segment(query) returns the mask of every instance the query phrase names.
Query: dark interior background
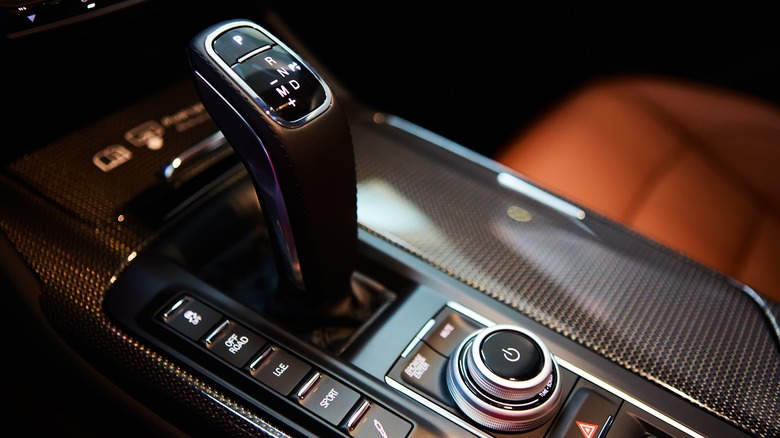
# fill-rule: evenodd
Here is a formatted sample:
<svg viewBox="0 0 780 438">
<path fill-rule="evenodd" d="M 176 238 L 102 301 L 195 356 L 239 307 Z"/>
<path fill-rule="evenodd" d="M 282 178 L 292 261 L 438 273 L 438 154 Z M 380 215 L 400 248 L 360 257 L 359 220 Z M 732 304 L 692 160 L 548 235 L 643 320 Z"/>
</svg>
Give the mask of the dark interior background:
<svg viewBox="0 0 780 438">
<path fill-rule="evenodd" d="M 445 8 L 408 1 L 346 5 L 330 2 L 307 4 L 283 1 L 225 1 L 206 7 L 181 0 L 151 1 L 99 19 L 29 37 L 2 41 L 5 124 L 22 140 L 1 149 L 6 161 L 22 153 L 168 84 L 189 77 L 184 47 L 196 32 L 222 19 L 247 18 L 263 23 L 264 12 L 272 9 L 327 70 L 357 98 L 383 111 L 396 114 L 487 155 L 519 129 L 534 121 L 550 106 L 587 81 L 611 75 L 638 74 L 663 75 L 723 86 L 779 103 L 780 37 L 771 7 L 754 4 L 679 8 L 654 4 L 617 6 L 517 4 L 491 1 L 459 7 L 451 3 Z"/>
<path fill-rule="evenodd" d="M 466 7 L 423 7 L 417 2 L 392 2 L 380 6 L 366 2 L 342 11 L 325 2 L 301 8 L 293 2 L 274 2 L 276 8 L 327 67 L 360 98 L 488 155 L 514 132 L 535 120 L 549 107 L 577 87 L 593 79 L 615 75 L 643 74 L 669 76 L 722 86 L 760 96 L 774 102 L 780 102 L 780 89 L 778 85 L 780 36 L 773 13 L 759 5 L 733 4 L 683 9 L 659 4 L 598 6 L 588 3 L 543 5 L 539 2 L 513 4 L 489 1 L 465 3 Z"/>
</svg>

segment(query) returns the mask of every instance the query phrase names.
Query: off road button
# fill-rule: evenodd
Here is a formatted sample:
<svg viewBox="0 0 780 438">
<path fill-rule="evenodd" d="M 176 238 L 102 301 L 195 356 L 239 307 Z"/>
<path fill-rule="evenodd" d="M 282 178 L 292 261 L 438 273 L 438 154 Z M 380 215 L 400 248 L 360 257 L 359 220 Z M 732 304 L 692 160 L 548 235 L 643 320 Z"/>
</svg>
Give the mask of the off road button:
<svg viewBox="0 0 780 438">
<path fill-rule="evenodd" d="M 480 348 L 484 363 L 490 371 L 503 378 L 514 381 L 524 381 L 532 378 L 540 373 L 543 363 L 541 352 L 536 343 L 525 334 L 515 331 L 504 330 L 492 334 L 485 339 Z"/>
<path fill-rule="evenodd" d="M 243 367 L 251 357 L 255 355 L 266 343 L 265 339 L 261 337 L 247 328 L 233 321 L 225 320 L 205 339 L 206 347 L 214 353 L 239 368 Z"/>
</svg>

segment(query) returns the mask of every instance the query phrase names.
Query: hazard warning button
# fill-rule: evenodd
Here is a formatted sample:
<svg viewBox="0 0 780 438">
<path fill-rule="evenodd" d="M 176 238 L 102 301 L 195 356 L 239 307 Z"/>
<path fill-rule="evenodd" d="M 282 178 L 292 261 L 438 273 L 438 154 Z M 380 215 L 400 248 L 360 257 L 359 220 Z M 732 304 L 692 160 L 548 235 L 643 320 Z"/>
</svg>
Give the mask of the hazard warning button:
<svg viewBox="0 0 780 438">
<path fill-rule="evenodd" d="M 588 381 L 580 378 L 559 416 L 549 433 L 548 437 L 586 438 L 597 438 L 605 435 L 618 411 L 622 400 Z"/>
</svg>

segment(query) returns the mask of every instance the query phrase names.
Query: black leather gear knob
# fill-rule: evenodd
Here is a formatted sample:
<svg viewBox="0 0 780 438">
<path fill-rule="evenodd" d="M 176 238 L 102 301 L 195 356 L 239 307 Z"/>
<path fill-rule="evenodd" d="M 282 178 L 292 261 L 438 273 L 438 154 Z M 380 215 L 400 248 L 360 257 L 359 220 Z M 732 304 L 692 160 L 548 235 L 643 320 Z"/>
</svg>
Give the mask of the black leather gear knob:
<svg viewBox="0 0 780 438">
<path fill-rule="evenodd" d="M 349 125 L 337 98 L 319 74 L 308 64 L 267 30 L 249 20 L 235 20 L 216 24 L 194 37 L 187 51 L 197 90 L 205 107 L 228 141 L 240 157 L 253 181 L 272 242 L 281 277 L 310 303 L 326 306 L 349 294 L 354 267 L 357 237 L 357 220 L 355 164 Z"/>
</svg>

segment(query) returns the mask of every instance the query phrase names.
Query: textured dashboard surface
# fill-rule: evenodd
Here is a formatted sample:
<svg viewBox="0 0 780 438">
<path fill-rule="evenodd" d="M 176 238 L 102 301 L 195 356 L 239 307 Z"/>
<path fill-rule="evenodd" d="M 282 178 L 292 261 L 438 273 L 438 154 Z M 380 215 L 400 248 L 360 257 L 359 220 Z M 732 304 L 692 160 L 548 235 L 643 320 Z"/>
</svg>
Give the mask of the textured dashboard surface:
<svg viewBox="0 0 780 438">
<path fill-rule="evenodd" d="M 780 436 L 780 358 L 776 334 L 759 305 L 729 279 L 588 211 L 582 219 L 498 184 L 498 172 L 453 155 L 446 150 L 426 147 L 407 133 L 386 124 L 378 133 L 375 126 L 355 126 L 353 133 L 357 149 L 361 225 L 408 250 L 444 272 L 476 288 L 639 375 L 668 388 L 722 418 L 759 436 Z M 393 211 L 397 219 L 390 223 L 380 219 L 382 211 Z"/>
<path fill-rule="evenodd" d="M 643 377 L 681 393 L 693 403 L 756 435 L 780 435 L 780 356 L 773 332 L 757 304 L 722 276 L 590 213 L 580 220 L 497 184 L 497 171 L 475 163 L 393 127 L 368 121 L 356 123 L 353 130 L 358 176 L 359 220 L 364 228 L 411 252 L 430 264 Z M 188 84 L 171 94 L 165 94 L 110 118 L 107 123 L 87 128 L 55 144 L 22 158 L 7 169 L 0 188 L 8 206 L 0 217 L 0 226 L 43 283 L 42 309 L 53 324 L 73 345 L 138 378 L 137 384 L 152 387 L 201 414 L 202 420 L 235 435 L 267 434 L 279 437 L 285 433 L 159 355 L 114 326 L 103 311 L 104 296 L 126 265 L 159 233 L 159 224 L 135 215 L 130 205 L 155 193 L 161 166 L 194 141 L 214 131 L 212 122 L 204 119 L 181 131 L 172 128 L 161 150 L 128 146 L 121 134 L 148 121 L 175 115 L 194 121 L 199 116 L 197 102 Z M 134 161 L 104 175 L 89 163 L 93 154 L 116 142 L 134 151 Z M 384 221 L 386 211 L 393 211 L 393 222 Z M 252 422 L 236 421 L 236 413 Z"/>
<path fill-rule="evenodd" d="M 231 436 L 288 436 L 280 427 L 272 424 L 154 351 L 115 326 L 106 315 L 103 305 L 108 290 L 127 265 L 159 232 L 154 223 L 134 213 L 131 204 L 165 186 L 160 184 L 160 172 L 163 166 L 196 141 L 214 132 L 216 128 L 208 117 L 203 118 L 194 91 L 189 82 L 111 116 L 101 123 L 87 127 L 57 142 L 23 157 L 9 166 L 0 177 L 0 197 L 3 201 L 0 217 L 0 227 L 41 281 L 40 305 L 49 322 L 77 351 L 93 359 L 93 365 L 104 372 L 133 377 L 129 388 L 145 388 L 159 395 L 156 403 L 185 406 L 198 415 L 189 415 L 187 421 L 194 430 L 216 430 Z M 122 135 L 153 120 L 164 126 L 166 118 L 173 115 L 181 122 L 190 121 L 189 129 L 180 131 L 169 125 L 161 149 L 132 146 Z M 92 164 L 92 156 L 108 146 L 119 144 L 132 152 L 133 159 L 108 172 L 103 172 Z"/>
</svg>

